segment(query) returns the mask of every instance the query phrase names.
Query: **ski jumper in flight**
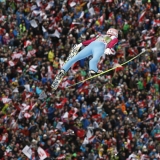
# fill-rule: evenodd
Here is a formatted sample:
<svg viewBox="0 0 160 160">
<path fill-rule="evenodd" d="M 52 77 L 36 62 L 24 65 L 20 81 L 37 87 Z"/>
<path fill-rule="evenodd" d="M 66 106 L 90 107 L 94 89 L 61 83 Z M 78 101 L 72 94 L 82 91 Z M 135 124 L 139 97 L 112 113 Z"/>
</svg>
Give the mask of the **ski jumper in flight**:
<svg viewBox="0 0 160 160">
<path fill-rule="evenodd" d="M 114 29 L 115 28 L 111 28 L 107 31 L 106 35 L 99 35 L 97 39 L 97 37 L 83 42 L 75 46 L 75 49 L 78 48 L 77 51 L 78 51 L 80 47 L 85 46 L 87 46 L 66 62 L 63 66 L 58 74 L 57 73 L 56 79 L 52 85 L 52 88 L 55 89 L 59 86 L 58 85 L 65 74 L 77 61 L 81 60 L 90 56 L 92 56 L 92 58 L 89 62 L 89 74 L 92 75 L 98 74 L 100 72 L 97 67 L 99 61 L 103 54 L 112 55 L 116 54 L 113 48 L 118 42 L 118 30 Z"/>
<path fill-rule="evenodd" d="M 113 48 L 118 42 L 118 32 L 116 29 L 112 29 L 112 28 L 108 30 L 106 35 L 100 35 L 97 39 L 95 38 L 85 41 L 78 45 L 83 46 L 87 46 L 82 50 L 75 56 L 71 59 L 65 64 L 63 66 L 61 71 L 64 73 L 66 73 L 76 62 L 92 55 L 93 56 L 91 60 L 89 62 L 89 69 L 90 73 L 98 73 L 98 70 L 97 65 L 100 59 L 104 53 L 108 55 L 112 55 L 115 54 Z"/>
</svg>

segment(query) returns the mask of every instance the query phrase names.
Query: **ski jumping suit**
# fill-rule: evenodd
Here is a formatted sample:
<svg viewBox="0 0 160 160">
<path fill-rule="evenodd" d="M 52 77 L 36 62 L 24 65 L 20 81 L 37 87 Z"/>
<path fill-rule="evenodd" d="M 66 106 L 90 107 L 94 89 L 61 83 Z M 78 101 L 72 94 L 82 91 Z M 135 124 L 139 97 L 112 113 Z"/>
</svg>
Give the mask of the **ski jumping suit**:
<svg viewBox="0 0 160 160">
<path fill-rule="evenodd" d="M 102 55 L 103 55 L 106 48 L 112 48 L 118 43 L 118 39 L 114 36 L 102 35 L 98 38 L 95 38 L 82 42 L 83 46 L 87 46 L 82 50 L 75 56 L 66 63 L 62 68 L 65 72 L 67 72 L 73 64 L 80 60 L 81 60 L 92 55 L 93 57 L 89 62 L 89 70 L 94 70 L 92 71 L 98 72 L 98 70 L 97 65 Z"/>
</svg>

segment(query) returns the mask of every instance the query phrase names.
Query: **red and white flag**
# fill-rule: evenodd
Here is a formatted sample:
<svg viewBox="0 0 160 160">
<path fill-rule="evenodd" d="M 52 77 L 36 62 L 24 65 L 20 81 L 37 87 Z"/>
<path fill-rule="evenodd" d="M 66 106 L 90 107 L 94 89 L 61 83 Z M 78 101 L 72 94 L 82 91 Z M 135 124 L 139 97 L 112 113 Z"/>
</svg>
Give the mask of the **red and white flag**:
<svg viewBox="0 0 160 160">
<path fill-rule="evenodd" d="M 154 26 L 160 26 L 160 20 L 159 19 L 155 19 L 157 20 L 154 20 L 153 25 Z"/>
<path fill-rule="evenodd" d="M 29 110 L 35 109 L 33 108 L 38 104 L 36 103 L 32 104 L 31 103 Z"/>
<path fill-rule="evenodd" d="M 55 17 L 51 16 L 49 19 L 51 22 L 52 23 L 56 22 L 55 21 Z M 53 11 L 52 13 L 54 14 Z M 55 12 L 55 11 L 54 10 L 54 12 Z"/>
<path fill-rule="evenodd" d="M 153 114 L 149 114 L 146 120 L 149 120 L 155 117 L 155 115 Z"/>
<path fill-rule="evenodd" d="M 67 98 L 64 98 L 60 103 L 56 103 L 55 107 L 58 109 L 62 109 L 67 101 Z"/>
<path fill-rule="evenodd" d="M 119 65 L 121 64 L 115 63 L 113 66 L 113 68 L 116 68 L 116 72 L 123 70 L 123 66 Z"/>
<path fill-rule="evenodd" d="M 148 138 L 149 137 L 148 133 L 144 133 L 141 137 L 143 139 L 144 138 Z"/>
<path fill-rule="evenodd" d="M 42 12 L 40 11 L 34 10 L 32 13 L 31 17 L 33 17 L 38 15 Z"/>
<path fill-rule="evenodd" d="M 1 16 L 0 17 L 0 22 L 3 22 L 7 17 L 8 16 L 3 16 L 5 15 Z"/>
<path fill-rule="evenodd" d="M 37 49 L 32 49 L 34 50 L 28 51 L 27 56 L 29 58 L 37 56 L 35 55 L 36 51 L 36 50 Z"/>
<path fill-rule="evenodd" d="M 79 22 L 75 22 L 73 21 L 70 26 L 69 34 L 74 28 L 76 27 L 74 26 L 81 24 Z"/>
<path fill-rule="evenodd" d="M 141 159 L 139 160 L 150 160 L 150 157 L 147 155 L 143 154 L 142 156 L 141 154 Z"/>
<path fill-rule="evenodd" d="M 56 27 L 56 22 L 54 20 L 49 26 L 48 30 L 49 28 L 50 30 L 54 27 Z"/>
<path fill-rule="evenodd" d="M 158 133 L 153 136 L 156 138 L 160 138 L 160 133 Z"/>
<path fill-rule="evenodd" d="M 127 141 L 125 144 L 125 148 L 128 149 L 129 149 L 130 144 L 130 140 L 128 138 Z"/>
<path fill-rule="evenodd" d="M 156 158 L 160 159 L 160 154 L 158 154 L 160 153 L 156 154 Z"/>
<path fill-rule="evenodd" d="M 55 159 L 60 160 L 65 159 L 67 157 L 64 155 L 60 155 Z"/>
<path fill-rule="evenodd" d="M 29 69 L 29 71 L 34 72 L 34 73 L 37 72 L 36 68 L 38 67 L 35 65 L 31 65 Z"/>
<path fill-rule="evenodd" d="M 2 97 L 4 98 L 0 98 L 1 101 L 5 104 L 11 102 L 12 100 L 7 97 Z"/>
<path fill-rule="evenodd" d="M 143 22 L 146 14 L 146 11 L 143 11 L 140 16 L 139 18 L 139 22 Z"/>
<path fill-rule="evenodd" d="M 25 96 L 25 100 L 31 97 L 32 95 L 31 91 L 30 93 L 26 93 Z"/>
<path fill-rule="evenodd" d="M 155 30 L 153 28 L 149 30 L 149 34 L 151 35 L 155 34 Z"/>
<path fill-rule="evenodd" d="M 59 87 L 63 89 L 64 88 L 65 88 L 70 85 L 71 85 L 71 81 L 69 80 L 68 79 L 67 77 L 65 78 L 64 79 L 60 85 Z"/>
<path fill-rule="evenodd" d="M 72 117 L 72 120 L 74 120 L 79 116 L 77 115 L 78 109 L 76 108 L 74 108 L 70 110 L 68 114 L 69 117 Z"/>
<path fill-rule="evenodd" d="M 52 78 L 53 74 L 53 67 L 52 66 L 48 66 L 48 70 L 47 75 L 48 78 Z"/>
<path fill-rule="evenodd" d="M 144 36 L 144 40 L 149 40 L 153 38 L 153 36 Z"/>
<path fill-rule="evenodd" d="M 68 119 L 69 113 L 67 112 L 65 112 L 62 117 L 64 119 Z"/>
<path fill-rule="evenodd" d="M 25 113 L 24 116 L 27 120 L 28 119 L 31 117 L 31 114 L 27 113 Z"/>
<path fill-rule="evenodd" d="M 111 79 L 111 75 L 107 75 L 106 78 L 107 79 Z"/>
<path fill-rule="evenodd" d="M 18 67 L 17 70 L 18 73 L 22 73 L 22 69 Z"/>
<path fill-rule="evenodd" d="M 12 60 L 17 59 L 21 59 L 19 58 L 23 57 L 22 53 L 19 53 L 13 52 L 12 56 L 11 54 Z"/>
<path fill-rule="evenodd" d="M 71 68 L 72 71 L 75 75 L 79 69 L 79 62 L 76 62 Z"/>
<path fill-rule="evenodd" d="M 44 114 L 47 114 L 48 113 L 47 108 L 44 108 L 43 111 Z"/>
<path fill-rule="evenodd" d="M 15 110 L 9 115 L 14 116 L 16 114 L 17 110 L 18 109 Z"/>
<path fill-rule="evenodd" d="M 111 100 L 113 96 L 109 93 L 105 95 L 104 94 L 104 99 L 107 100 L 107 99 Z"/>
<path fill-rule="evenodd" d="M 97 120 L 101 118 L 101 114 L 95 114 L 97 115 L 93 115 L 92 118 L 92 119 L 96 119 Z"/>
<path fill-rule="evenodd" d="M 24 42 L 24 48 L 25 48 L 32 44 L 32 42 L 28 40 Z"/>
<path fill-rule="evenodd" d="M 59 32 L 61 33 L 62 32 L 62 28 L 60 27 L 56 27 L 55 29 Z"/>
<path fill-rule="evenodd" d="M 49 2 L 45 9 L 46 10 L 48 10 L 52 7 L 50 3 Z"/>
<path fill-rule="evenodd" d="M 141 47 L 145 47 L 146 46 L 146 42 L 144 41 L 142 41 L 140 45 Z"/>
<path fill-rule="evenodd" d="M 98 21 L 101 27 L 102 23 L 103 25 L 104 19 L 104 13 L 98 20 Z"/>
<path fill-rule="evenodd" d="M 48 156 L 46 152 L 45 153 L 45 149 L 44 151 L 41 147 L 38 147 L 38 150 L 37 150 L 39 158 L 41 159 L 39 160 L 43 160 L 47 158 Z"/>
<path fill-rule="evenodd" d="M 42 103 L 40 107 L 41 108 L 45 107 L 46 103 L 46 101 Z"/>
<path fill-rule="evenodd" d="M 48 66 L 48 72 L 49 74 L 53 74 L 53 67 L 52 66 Z"/>
<path fill-rule="evenodd" d="M 2 143 L 6 142 L 8 138 L 8 134 L 6 132 L 3 136 L 2 134 L 1 141 L 0 139 L 1 143 Z"/>
<path fill-rule="evenodd" d="M 150 100 L 152 99 L 152 96 L 150 95 L 146 97 Z"/>
<path fill-rule="evenodd" d="M 29 110 L 30 107 L 31 106 L 24 103 L 22 105 L 23 108 L 21 109 L 24 111 Z"/>
<path fill-rule="evenodd" d="M 88 86 L 89 88 L 89 84 L 86 84 L 82 86 L 78 89 L 78 93 L 82 93 L 82 92 L 86 95 L 88 95 L 89 91 Z"/>
<path fill-rule="evenodd" d="M 69 1 L 69 3 L 70 7 L 74 7 L 76 4 L 77 3 L 73 1 Z"/>
<path fill-rule="evenodd" d="M 8 60 L 8 65 L 11 67 L 15 66 L 16 64 L 14 61 L 10 60 L 9 62 Z"/>
<path fill-rule="evenodd" d="M 89 143 L 92 143 L 95 138 L 94 134 L 93 136 L 92 136 L 88 139 Z"/>
</svg>

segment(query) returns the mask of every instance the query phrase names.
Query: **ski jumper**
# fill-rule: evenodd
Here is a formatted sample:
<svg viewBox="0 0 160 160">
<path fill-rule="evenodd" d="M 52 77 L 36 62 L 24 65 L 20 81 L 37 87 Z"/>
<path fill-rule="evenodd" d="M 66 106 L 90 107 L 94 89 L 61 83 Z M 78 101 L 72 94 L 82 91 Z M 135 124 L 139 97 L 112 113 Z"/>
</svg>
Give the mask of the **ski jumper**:
<svg viewBox="0 0 160 160">
<path fill-rule="evenodd" d="M 80 60 L 81 60 L 92 55 L 93 56 L 91 60 L 89 62 L 89 70 L 94 70 L 92 71 L 98 72 L 98 70 L 97 65 L 102 55 L 103 55 L 106 48 L 112 48 L 118 43 L 118 39 L 114 36 L 105 35 L 101 35 L 99 38 L 95 38 L 82 42 L 83 46 L 87 46 L 82 50 L 75 56 L 66 63 L 62 68 L 65 72 L 67 72 L 73 64 Z"/>
</svg>

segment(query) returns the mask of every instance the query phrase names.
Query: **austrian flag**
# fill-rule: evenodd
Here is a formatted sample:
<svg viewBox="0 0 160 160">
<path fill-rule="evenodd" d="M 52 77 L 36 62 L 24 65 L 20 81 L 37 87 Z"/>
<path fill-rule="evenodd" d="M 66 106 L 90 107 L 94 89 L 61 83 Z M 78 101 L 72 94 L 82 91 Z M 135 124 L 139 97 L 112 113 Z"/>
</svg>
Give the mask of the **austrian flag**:
<svg viewBox="0 0 160 160">
<path fill-rule="evenodd" d="M 32 42 L 28 40 L 24 42 L 24 48 L 25 48 L 32 44 Z"/>
<path fill-rule="evenodd" d="M 1 101 L 5 104 L 11 102 L 12 100 L 7 97 L 2 97 L 4 98 L 0 98 L 0 102 Z"/>
<path fill-rule="evenodd" d="M 27 56 L 29 58 L 37 56 L 35 55 L 36 51 L 36 50 L 37 49 L 32 49 L 34 50 L 28 51 Z"/>
<path fill-rule="evenodd" d="M 160 20 L 159 19 L 155 19 L 157 20 L 154 20 L 154 26 L 160 26 Z"/>
<path fill-rule="evenodd" d="M 17 68 L 17 72 L 20 73 L 22 73 L 22 69 L 21 68 Z"/>
<path fill-rule="evenodd" d="M 139 21 L 139 22 L 143 22 L 144 19 L 146 14 L 146 11 L 144 11 L 140 14 Z"/>
<path fill-rule="evenodd" d="M 14 52 L 11 57 L 12 57 L 13 61 L 15 59 L 19 59 L 24 56 L 23 55 L 22 53 L 18 53 Z"/>
<path fill-rule="evenodd" d="M 60 85 L 60 88 L 64 89 L 65 88 L 70 85 L 71 85 L 71 81 L 66 78 L 65 78 Z"/>
<path fill-rule="evenodd" d="M 5 15 L 1 16 L 0 17 L 0 22 L 3 22 L 7 17 L 8 16 L 3 16 Z"/>
<path fill-rule="evenodd" d="M 28 114 L 30 113 L 25 113 L 24 116 L 27 120 L 28 119 L 33 115 Z"/>
<path fill-rule="evenodd" d="M 56 108 L 58 109 L 62 109 L 67 101 L 67 98 L 64 98 L 60 103 L 56 103 Z"/>
<path fill-rule="evenodd" d="M 10 60 L 9 62 L 8 60 L 8 65 L 11 67 L 15 66 L 16 63 L 14 61 Z"/>
<path fill-rule="evenodd" d="M 31 65 L 29 69 L 30 72 L 35 72 L 33 73 L 37 72 L 36 68 L 37 70 L 37 66 L 35 65 Z"/>
<path fill-rule="evenodd" d="M 59 155 L 57 158 L 57 160 L 60 160 L 65 159 L 66 156 L 64 155 Z"/>
<path fill-rule="evenodd" d="M 98 20 L 98 21 L 101 27 L 102 23 L 103 25 L 104 19 L 104 15 L 102 15 Z"/>
</svg>

